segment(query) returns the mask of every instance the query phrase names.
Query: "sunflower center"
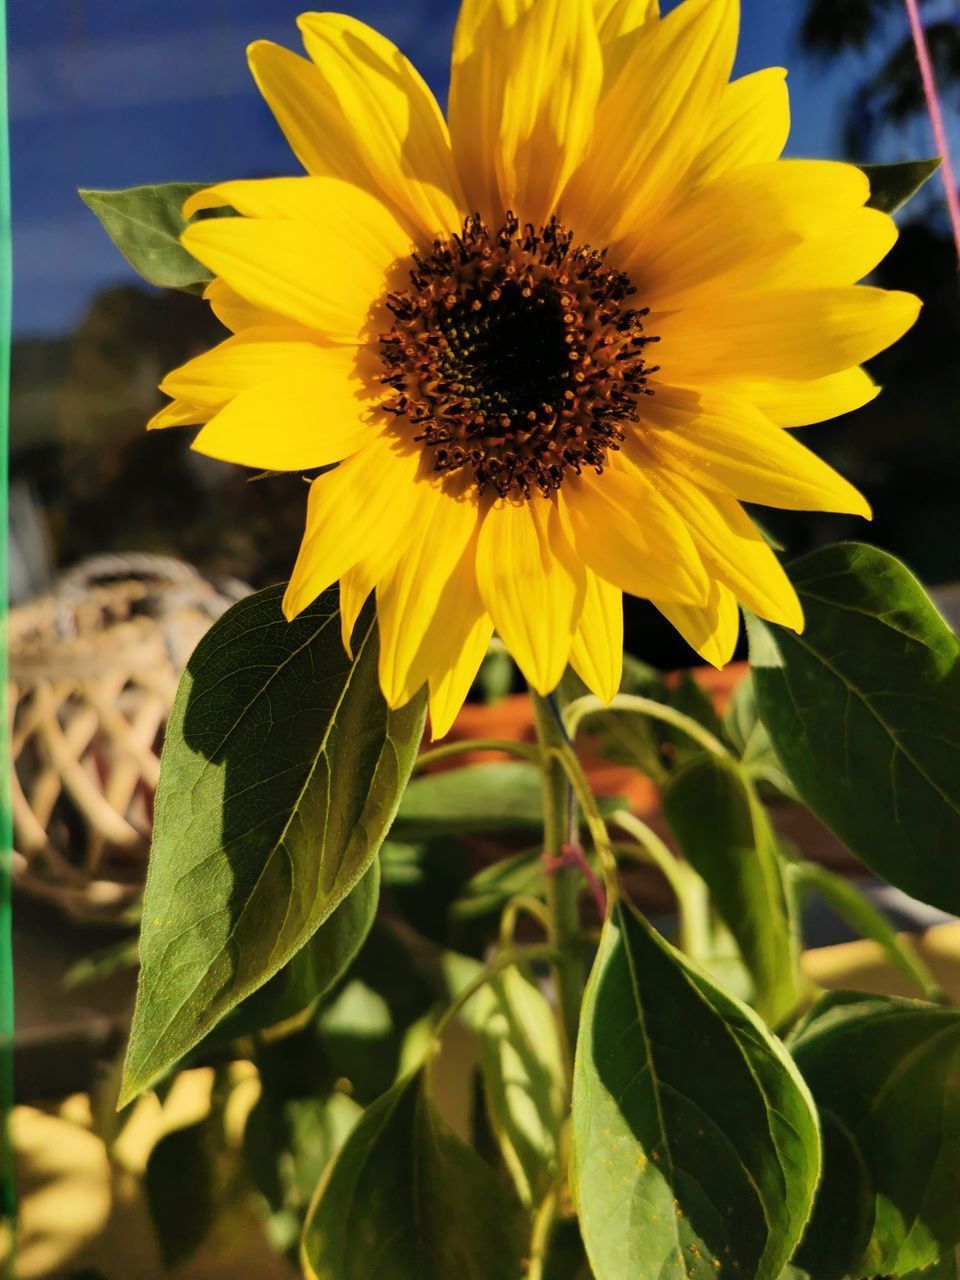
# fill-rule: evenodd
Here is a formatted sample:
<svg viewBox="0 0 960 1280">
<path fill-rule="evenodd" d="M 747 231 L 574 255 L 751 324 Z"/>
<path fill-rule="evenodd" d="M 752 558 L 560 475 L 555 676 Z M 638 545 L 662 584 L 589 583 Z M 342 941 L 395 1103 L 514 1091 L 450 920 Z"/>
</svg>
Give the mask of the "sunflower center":
<svg viewBox="0 0 960 1280">
<path fill-rule="evenodd" d="M 393 392 L 383 404 L 429 453 L 435 472 L 470 470 L 479 491 L 526 498 L 537 490 L 547 495 L 559 488 L 565 475 L 589 467 L 601 473 L 609 451 L 618 449 L 624 437 L 623 422 L 636 421 L 639 396 L 652 393 L 645 381 L 656 369 L 645 364 L 645 346 L 659 339 L 644 334 L 642 320 L 648 312 L 627 305 L 635 291 L 627 275 L 607 267 L 604 253 L 575 244 L 573 236 L 555 219 L 538 230 L 508 214 L 499 230 L 492 234 L 477 215 L 467 219 L 461 234 L 435 241 L 431 254 L 412 254 L 409 289 L 390 293 L 385 300 L 395 322 L 380 338 L 383 381 Z"/>
</svg>

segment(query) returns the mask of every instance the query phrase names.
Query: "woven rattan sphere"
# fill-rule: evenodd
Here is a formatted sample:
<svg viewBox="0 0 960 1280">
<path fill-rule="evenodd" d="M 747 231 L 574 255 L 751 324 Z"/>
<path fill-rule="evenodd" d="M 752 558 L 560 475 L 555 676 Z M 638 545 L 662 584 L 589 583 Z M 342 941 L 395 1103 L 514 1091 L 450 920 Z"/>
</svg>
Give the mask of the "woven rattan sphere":
<svg viewBox="0 0 960 1280">
<path fill-rule="evenodd" d="M 21 890 L 59 905 L 72 916 L 99 921 L 122 921 L 134 914 L 145 876 L 162 737 L 181 672 L 196 643 L 216 618 L 250 589 L 233 580 L 213 582 L 182 562 L 164 557 L 133 554 L 96 557 L 65 574 L 51 593 L 10 611 L 9 628 L 14 884 Z"/>
</svg>

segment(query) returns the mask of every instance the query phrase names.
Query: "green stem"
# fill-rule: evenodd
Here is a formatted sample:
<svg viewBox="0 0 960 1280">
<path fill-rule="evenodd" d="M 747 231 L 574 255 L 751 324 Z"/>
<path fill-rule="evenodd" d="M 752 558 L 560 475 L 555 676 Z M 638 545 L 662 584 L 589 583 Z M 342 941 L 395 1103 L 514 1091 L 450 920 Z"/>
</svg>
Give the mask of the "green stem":
<svg viewBox="0 0 960 1280">
<path fill-rule="evenodd" d="M 614 847 L 628 856 L 656 866 L 664 876 L 676 898 L 678 906 L 680 948 L 693 958 L 703 959 L 711 953 L 708 889 L 702 878 L 687 864 L 679 860 L 655 831 L 635 815 L 623 809 L 612 816 L 611 823 L 633 837 L 635 845 L 617 843 Z"/>
<path fill-rule="evenodd" d="M 551 917 L 545 905 L 540 899 L 521 894 L 511 898 L 504 909 L 501 919 L 499 936 L 501 947 L 512 947 L 518 916 L 523 913 L 535 919 L 549 936 L 551 929 Z"/>
<path fill-rule="evenodd" d="M 574 700 L 567 707 L 564 713 L 564 720 L 569 736 L 574 737 L 583 719 L 588 715 L 606 711 L 621 711 L 638 713 L 663 722 L 682 732 L 712 754 L 726 759 L 731 754 L 719 739 L 695 720 L 674 708 L 655 700 L 637 695 L 617 694 L 608 705 L 593 695 L 587 695 Z"/>
<path fill-rule="evenodd" d="M 542 1280 L 544 1273 L 552 1230 L 556 1220 L 560 1187 L 554 1185 L 546 1195 L 534 1214 L 530 1242 L 527 1276 L 527 1280 Z"/>
<path fill-rule="evenodd" d="M 550 919 L 550 939 L 558 954 L 554 964 L 554 975 L 557 993 L 558 1017 L 565 1060 L 571 1074 L 578 1029 L 583 983 L 583 962 L 578 940 L 580 929 L 579 906 L 580 871 L 574 866 L 555 866 L 566 842 L 569 817 L 569 783 L 556 753 L 567 745 L 562 725 L 546 700 L 531 690 L 544 782 L 544 854 L 553 867 L 545 876 L 546 901 Z"/>
<path fill-rule="evenodd" d="M 598 857 L 606 891 L 611 900 L 618 896 L 617 864 L 607 828 L 586 777 L 571 745 L 565 741 L 560 747 L 554 748 L 554 752 L 583 812 L 585 822 Z"/>
<path fill-rule="evenodd" d="M 522 759 L 540 764 L 540 753 L 534 745 L 508 739 L 469 739 L 445 744 L 425 751 L 418 756 L 414 767 L 418 769 L 442 760 L 464 753 L 478 751 L 495 751 L 508 753 Z"/>
</svg>

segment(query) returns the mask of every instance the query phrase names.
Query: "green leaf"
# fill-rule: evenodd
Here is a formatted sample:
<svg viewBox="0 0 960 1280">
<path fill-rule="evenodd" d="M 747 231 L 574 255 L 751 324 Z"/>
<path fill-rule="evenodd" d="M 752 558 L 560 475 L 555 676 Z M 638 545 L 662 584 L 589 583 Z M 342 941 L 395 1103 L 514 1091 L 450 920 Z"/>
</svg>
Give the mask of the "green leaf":
<svg viewBox="0 0 960 1280">
<path fill-rule="evenodd" d="M 380 873 L 379 863 L 375 860 L 361 880 L 306 943 L 278 973 L 236 1007 L 215 1029 L 212 1035 L 220 1043 L 276 1025 L 300 1014 L 336 984 L 346 971 L 366 939 L 376 914 L 379 899 Z"/>
<path fill-rule="evenodd" d="M 712 901 L 735 940 L 754 983 L 754 1004 L 767 1022 L 776 1023 L 794 1008 L 799 994 L 795 930 L 784 886 L 782 867 L 766 813 L 735 764 L 714 756 L 702 755 L 677 773 L 663 793 L 663 809 L 687 860 L 709 886 Z"/>
<path fill-rule="evenodd" d="M 748 618 L 750 653 L 760 711 L 780 760 L 803 800 L 872 870 L 908 893 L 953 913 L 960 909 L 960 645 L 914 577 L 893 556 L 859 544 L 839 544 L 813 553 L 795 563 L 790 573 L 806 612 L 806 629 L 801 635 Z"/>
<path fill-rule="evenodd" d="M 444 1126 L 426 1095 L 422 1073 L 404 1078 L 366 1110 L 319 1188 L 309 1214 L 303 1238 L 302 1261 L 309 1280 L 479 1280 L 517 1280 L 521 1273 L 519 1237 L 514 1228 L 516 1213 L 497 1175 L 478 1155 Z"/>
<path fill-rule="evenodd" d="M 574 1079 L 572 1187 L 586 1247 L 597 1280 L 700 1280 L 720 1274 L 748 1280 L 776 1280 L 792 1253 L 809 1213 L 819 1169 L 819 1137 L 813 1104 L 788 1054 L 752 1011 L 726 995 L 625 905 L 617 904 L 608 920 L 585 995 Z"/>
<path fill-rule="evenodd" d="M 481 869 L 465 883 L 451 908 L 452 914 L 459 919 L 472 919 L 501 911 L 510 899 L 520 895 L 538 897 L 544 896 L 544 879 L 540 856 L 543 849 L 535 848 L 509 856 Z"/>
<path fill-rule="evenodd" d="M 464 1018 L 479 1036 L 480 1066 L 489 1118 L 505 1162 L 524 1205 L 537 1207 L 555 1184 L 560 1160 L 560 1134 L 566 1114 L 565 1072 L 554 1011 L 533 980 L 513 966 L 485 985 L 465 1006 Z"/>
<path fill-rule="evenodd" d="M 931 159 L 885 164 L 864 164 L 859 166 L 870 179 L 871 193 L 867 206 L 891 214 L 897 212 L 918 192 L 940 167 L 941 159 L 937 157 Z"/>
<path fill-rule="evenodd" d="M 403 797 L 391 835 L 391 840 L 418 841 L 444 835 L 507 830 L 541 830 L 543 818 L 542 775 L 536 764 L 523 762 L 478 764 L 422 775 L 412 780 Z"/>
<path fill-rule="evenodd" d="M 121 1106 L 156 1080 L 236 1005 L 279 971 L 305 944 L 366 874 L 392 821 L 418 747 L 426 712 L 422 694 L 400 711 L 388 711 L 377 684 L 377 635 L 371 609 L 359 621 L 353 661 L 346 657 L 340 639 L 336 594 L 330 591 L 290 624 L 280 610 L 283 587 L 274 587 L 236 603 L 201 640 L 183 676 L 166 735 L 142 925 L 140 986 L 126 1063 Z"/>
<path fill-rule="evenodd" d="M 361 1107 L 350 1097 L 336 1092 L 326 1096 L 290 1097 L 277 1096 L 265 1083 L 260 1097 L 250 1113 L 244 1131 L 244 1153 L 251 1178 L 277 1217 L 277 1224 L 282 1226 L 293 1217 L 298 1223 L 297 1236 L 312 1195 L 328 1164 L 343 1145 L 362 1113 Z"/>
<path fill-rule="evenodd" d="M 960 1198 L 957 1194 L 957 1171 L 960 1166 L 960 1012 L 919 1001 L 836 992 L 823 999 L 791 1036 L 790 1049 L 820 1108 L 831 1112 L 848 1131 L 868 1172 L 873 1191 L 873 1223 L 869 1244 L 850 1272 L 853 1276 L 895 1275 L 931 1266 L 949 1255 L 960 1239 Z M 823 1255 L 826 1245 L 814 1231 L 821 1219 L 815 1217 L 804 1245 L 804 1252 Z M 838 1175 L 827 1170 L 827 1179 L 837 1183 Z"/>
<path fill-rule="evenodd" d="M 109 236 L 131 266 L 152 285 L 199 292 L 212 278 L 211 272 L 189 254 L 178 239 L 187 223 L 182 218 L 181 209 L 186 199 L 194 193 L 207 187 L 210 183 L 178 183 L 174 182 L 115 191 L 80 190 L 79 195 L 100 221 Z M 204 217 L 234 215 L 233 209 L 221 208 L 204 212 Z"/>
<path fill-rule="evenodd" d="M 734 688 L 724 719 L 725 736 L 739 757 L 742 770 L 752 782 L 767 785 L 785 797 L 794 800 L 798 798 L 778 759 L 757 708 L 755 687 L 752 674 L 748 673 Z"/>
<path fill-rule="evenodd" d="M 823 1175 L 815 1196 L 814 1210 L 794 1259 L 797 1265 L 817 1280 L 845 1280 L 856 1268 L 870 1239 L 874 1217 L 873 1189 L 867 1169 L 854 1139 L 839 1119 L 829 1110 L 821 1108 L 820 1115 L 823 1146 Z"/>
<path fill-rule="evenodd" d="M 960 1276 L 960 1252 L 952 1249 L 949 1254 L 932 1267 L 908 1273 L 902 1280 L 958 1280 Z"/>
<path fill-rule="evenodd" d="M 145 1194 L 164 1264 L 171 1269 L 189 1258 L 201 1244 L 211 1227 L 215 1212 L 214 1190 L 216 1178 L 208 1124 L 206 1120 L 174 1130 L 162 1136 L 150 1152 L 145 1173 Z"/>
<path fill-rule="evenodd" d="M 542 830 L 543 820 L 542 773 L 536 764 L 524 762 L 498 762 L 466 766 L 423 775 L 414 779 L 406 789 L 391 834 L 391 841 L 416 842 L 443 836 L 485 832 Z M 611 812 L 623 802 L 603 797 L 600 809 L 605 813 Z"/>
</svg>

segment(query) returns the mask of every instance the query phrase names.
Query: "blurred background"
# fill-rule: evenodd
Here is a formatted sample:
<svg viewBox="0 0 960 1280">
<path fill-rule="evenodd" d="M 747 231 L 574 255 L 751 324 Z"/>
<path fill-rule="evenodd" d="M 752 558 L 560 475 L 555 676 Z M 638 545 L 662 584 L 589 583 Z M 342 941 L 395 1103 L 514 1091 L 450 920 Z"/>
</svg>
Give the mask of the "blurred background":
<svg viewBox="0 0 960 1280">
<path fill-rule="evenodd" d="M 146 853 L 162 723 L 182 661 L 198 634 L 247 584 L 260 588 L 286 575 L 299 538 L 306 494 L 298 476 L 250 482 L 248 473 L 190 452 L 191 430 L 146 434 L 143 426 L 162 401 L 156 387 L 163 373 L 223 336 L 201 299 L 150 289 L 127 267 L 75 190 L 296 173 L 296 163 L 247 72 L 243 49 L 263 37 L 297 49 L 296 0 L 8 0 L 14 278 L 11 420 L 10 574 L 15 617 L 11 640 L 15 684 L 19 882 L 27 890 L 17 910 L 18 1021 L 17 1090 L 22 1103 L 68 1098 L 62 1106 L 20 1107 L 15 1123 L 24 1176 L 23 1277 L 160 1274 L 143 1203 L 120 1193 L 142 1175 L 152 1142 L 201 1102 L 178 1096 L 145 1112 L 113 1144 L 108 1064 L 121 1049 L 133 975 L 136 905 Z M 957 489 L 960 467 L 960 290 L 941 185 L 936 177 L 902 215 L 900 240 L 875 282 L 917 292 L 926 304 L 916 328 L 870 370 L 887 391 L 858 414 L 804 432 L 804 438 L 864 490 L 877 513 L 872 527 L 845 517 L 765 515 L 764 523 L 792 555 L 843 537 L 863 538 L 902 557 L 951 609 L 960 575 Z M 902 0 L 742 0 L 743 30 L 736 74 L 775 64 L 788 67 L 794 126 L 786 154 L 884 162 L 930 156 L 934 149 Z M 443 104 L 456 0 L 340 0 L 339 8 L 379 28 L 411 56 Z M 960 153 L 960 0 L 921 0 L 956 157 Z M 695 657 L 651 609 L 632 600 L 627 615 L 627 648 L 664 671 L 689 665 Z M 244 1258 L 250 1275 L 288 1274 L 255 1249 Z M 89 557 L 106 555 L 100 577 L 59 578 Z M 234 1259 L 220 1266 L 207 1259 L 182 1275 L 241 1275 Z M 172 556 L 199 569 L 200 577 L 136 556 Z M 502 672 L 490 673 L 485 693 L 510 688 Z M 60 579 L 57 596 L 32 605 Z M 843 858 L 827 840 L 825 860 Z"/>
</svg>

